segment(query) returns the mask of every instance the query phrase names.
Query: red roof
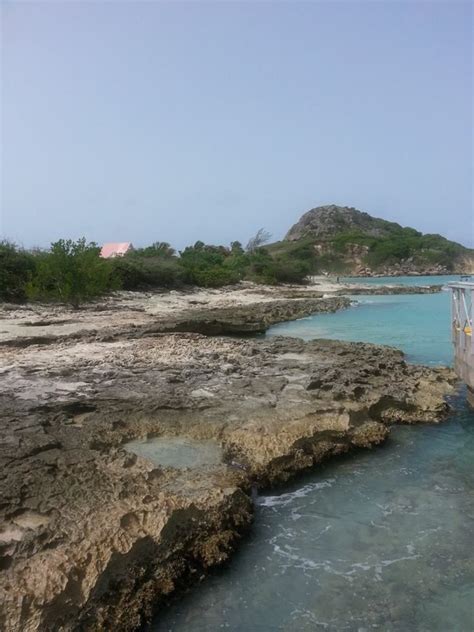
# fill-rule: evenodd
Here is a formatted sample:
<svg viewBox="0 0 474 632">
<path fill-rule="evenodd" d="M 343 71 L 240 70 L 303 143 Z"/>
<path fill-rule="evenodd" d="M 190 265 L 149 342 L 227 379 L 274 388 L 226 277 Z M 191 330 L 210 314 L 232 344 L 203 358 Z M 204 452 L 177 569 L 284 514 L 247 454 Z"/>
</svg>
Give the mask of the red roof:
<svg viewBox="0 0 474 632">
<path fill-rule="evenodd" d="M 129 251 L 133 249 L 131 242 L 115 242 L 113 243 L 107 243 L 102 246 L 100 254 L 103 258 L 106 258 L 118 256 L 122 256 Z"/>
</svg>

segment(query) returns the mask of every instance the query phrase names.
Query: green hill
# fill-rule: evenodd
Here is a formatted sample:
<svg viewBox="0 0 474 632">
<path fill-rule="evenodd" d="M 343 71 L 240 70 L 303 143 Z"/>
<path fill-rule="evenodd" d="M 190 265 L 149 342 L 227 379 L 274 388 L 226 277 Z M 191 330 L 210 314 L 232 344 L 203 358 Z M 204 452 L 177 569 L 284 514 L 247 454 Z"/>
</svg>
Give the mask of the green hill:
<svg viewBox="0 0 474 632">
<path fill-rule="evenodd" d="M 366 275 L 375 274 L 429 274 L 474 273 L 474 251 L 437 234 L 423 234 L 417 230 L 375 217 L 351 207 L 343 207 L 331 205 L 314 208 L 304 214 L 296 224 L 292 226 L 282 241 L 269 245 L 268 250 L 274 255 L 307 262 L 315 274 L 323 272 Z"/>
</svg>

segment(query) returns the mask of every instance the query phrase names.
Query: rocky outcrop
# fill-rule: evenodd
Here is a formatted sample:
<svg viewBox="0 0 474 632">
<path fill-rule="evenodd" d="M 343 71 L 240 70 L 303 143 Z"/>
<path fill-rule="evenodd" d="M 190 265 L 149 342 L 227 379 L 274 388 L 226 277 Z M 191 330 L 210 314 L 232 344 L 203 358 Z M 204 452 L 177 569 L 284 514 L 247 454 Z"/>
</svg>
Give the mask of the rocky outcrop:
<svg viewBox="0 0 474 632">
<path fill-rule="evenodd" d="M 432 369 L 407 365 L 400 351 L 373 345 L 320 340 L 311 342 L 284 338 L 253 340 L 208 337 L 193 333 L 150 333 L 141 330 L 139 336 L 91 338 L 63 338 L 48 345 L 0 348 L 2 380 L 0 384 L 0 426 L 2 437 L 0 452 L 0 552 L 1 630 L 14 631 L 137 629 L 172 592 L 228 557 L 252 520 L 250 488 L 279 482 L 334 455 L 378 444 L 386 438 L 393 423 L 437 422 L 448 412 L 444 395 L 452 389 L 453 375 L 449 369 Z M 223 463 L 186 470 L 161 466 L 123 450 L 123 444 L 132 438 L 151 437 L 187 437 L 196 441 L 214 439 L 222 446 L 225 458 Z"/>
<path fill-rule="evenodd" d="M 411 228 L 404 228 L 396 223 L 372 216 L 353 207 L 339 206 L 333 204 L 314 208 L 303 214 L 297 223 L 290 228 L 283 241 L 272 246 L 280 253 L 285 251 L 289 257 L 295 251 L 293 242 L 299 241 L 313 247 L 318 269 L 325 271 L 344 270 L 346 274 L 354 274 L 360 276 L 371 276 L 376 274 L 385 276 L 467 274 L 474 273 L 474 250 L 465 247 L 458 243 L 450 241 L 439 235 L 425 235 Z M 372 251 L 377 255 L 371 258 Z"/>
<path fill-rule="evenodd" d="M 296 319 L 319 313 L 328 313 L 347 308 L 350 304 L 349 299 L 341 297 L 330 297 L 324 298 L 320 296 L 316 298 L 285 298 L 266 302 L 228 308 L 192 310 L 188 313 L 184 312 L 176 319 L 156 321 L 152 327 L 145 328 L 144 333 L 189 332 L 211 335 L 248 334 L 263 333 L 272 325 L 282 322 Z"/>
<path fill-rule="evenodd" d="M 121 292 L 96 304 L 85 305 L 80 309 L 72 310 L 63 306 L 43 305 L 9 306 L 0 304 L 0 344 L 18 347 L 40 344 L 52 344 L 66 339 L 73 340 L 118 339 L 170 332 L 190 332 L 208 335 L 242 335 L 262 333 L 275 323 L 304 317 L 317 313 L 331 312 L 348 307 L 351 302 L 346 298 L 337 295 L 325 296 L 323 292 L 307 287 L 284 286 L 278 287 L 244 284 L 218 291 L 209 291 L 153 293 L 146 294 Z"/>
<path fill-rule="evenodd" d="M 456 260 L 452 266 L 448 266 L 440 263 L 435 263 L 421 262 L 413 257 L 409 257 L 400 261 L 379 267 L 375 270 L 361 262 L 356 262 L 355 271 L 355 275 L 372 277 L 373 276 L 393 277 L 406 276 L 442 276 L 454 274 L 468 274 L 474 271 L 474 257 L 471 261 L 468 256 Z M 351 264 L 350 259 L 347 263 Z"/>
<path fill-rule="evenodd" d="M 388 235 L 391 229 L 399 225 L 392 222 L 373 217 L 369 214 L 358 210 L 353 207 L 341 206 L 332 204 L 314 208 L 303 214 L 297 223 L 293 225 L 285 236 L 285 240 L 294 241 L 309 236 L 317 240 L 326 240 L 344 232 L 361 232 L 374 237 L 382 237 Z"/>
</svg>

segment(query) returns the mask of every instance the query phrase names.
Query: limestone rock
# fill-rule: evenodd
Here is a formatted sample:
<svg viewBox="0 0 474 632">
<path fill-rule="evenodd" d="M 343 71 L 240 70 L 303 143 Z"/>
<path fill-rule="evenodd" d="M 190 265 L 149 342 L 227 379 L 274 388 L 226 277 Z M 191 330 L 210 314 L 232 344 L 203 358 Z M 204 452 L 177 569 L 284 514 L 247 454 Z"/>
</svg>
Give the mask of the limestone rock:
<svg viewBox="0 0 474 632">
<path fill-rule="evenodd" d="M 406 365 L 400 351 L 373 345 L 320 340 L 309 342 L 285 338 L 254 340 L 211 338 L 195 333 L 170 333 L 108 341 L 63 340 L 50 345 L 0 348 L 3 371 L 0 387 L 0 492 L 2 496 L 0 539 L 1 630 L 14 631 L 137 629 L 172 592 L 228 557 L 251 521 L 252 507 L 249 491 L 252 485 L 263 486 L 284 480 L 335 455 L 383 442 L 393 422 L 431 422 L 441 420 L 448 410 L 443 396 L 452 389 L 453 376 L 450 371 Z M 178 436 L 219 441 L 225 451 L 225 463 L 188 470 L 159 466 L 122 449 L 123 442 L 143 436 Z"/>
</svg>

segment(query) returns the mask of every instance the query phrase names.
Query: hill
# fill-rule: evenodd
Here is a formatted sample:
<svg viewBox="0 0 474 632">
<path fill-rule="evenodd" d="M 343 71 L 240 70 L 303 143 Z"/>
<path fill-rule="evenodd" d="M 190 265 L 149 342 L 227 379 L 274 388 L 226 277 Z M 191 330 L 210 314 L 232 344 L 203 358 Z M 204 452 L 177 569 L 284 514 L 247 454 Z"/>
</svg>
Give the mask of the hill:
<svg viewBox="0 0 474 632">
<path fill-rule="evenodd" d="M 437 234 L 423 234 L 415 229 L 379 218 L 351 207 L 329 205 L 315 208 L 305 213 L 296 224 L 292 226 L 282 241 L 269 245 L 268 248 L 274 256 L 283 256 L 296 260 L 305 260 L 315 273 L 327 272 L 362 275 L 383 274 L 391 275 L 404 274 L 429 274 L 474 273 L 474 251 Z"/>
</svg>

